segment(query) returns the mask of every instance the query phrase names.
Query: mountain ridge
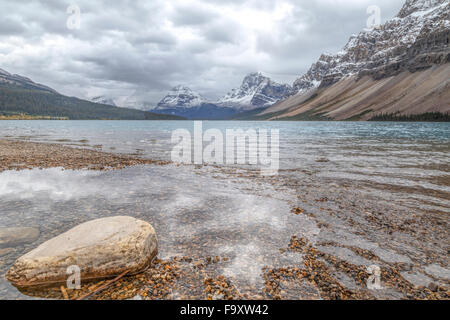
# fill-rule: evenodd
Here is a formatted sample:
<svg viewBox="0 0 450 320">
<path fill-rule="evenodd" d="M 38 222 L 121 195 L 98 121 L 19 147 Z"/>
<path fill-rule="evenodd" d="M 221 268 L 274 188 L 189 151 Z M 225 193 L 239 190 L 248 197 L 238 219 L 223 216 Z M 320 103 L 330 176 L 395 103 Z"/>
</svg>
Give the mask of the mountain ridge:
<svg viewBox="0 0 450 320">
<path fill-rule="evenodd" d="M 396 113 L 403 115 L 435 112 L 450 113 L 450 70 L 449 66 L 450 58 L 449 44 L 450 30 L 450 0 L 407 0 L 396 16 L 377 28 L 352 35 L 342 50 L 336 54 L 322 54 L 316 63 L 303 75 L 294 82 L 294 94 L 266 109 L 256 116 L 272 120 L 309 118 L 314 119 L 321 118 L 339 120 L 368 120 L 382 113 Z"/>
<path fill-rule="evenodd" d="M 263 75 L 261 72 L 253 72 L 245 76 L 240 87 L 232 90 L 223 97 L 215 101 L 207 99 L 200 94 L 183 85 L 179 85 L 171 89 L 163 99 L 150 111 L 163 114 L 174 114 L 186 117 L 190 119 L 197 119 L 202 118 L 212 120 L 225 119 L 229 119 L 237 114 L 267 107 L 282 99 L 282 98 L 291 93 L 292 89 L 288 84 L 280 84 Z"/>
<path fill-rule="evenodd" d="M 33 82 L 31 79 L 18 75 L 12 74 L 0 68 L 0 115 L 13 118 L 19 116 L 23 116 L 31 118 L 44 118 L 86 120 L 101 120 L 105 119 L 116 120 L 179 120 L 183 117 L 168 115 L 163 115 L 131 109 L 117 107 L 110 105 L 92 102 L 74 97 L 68 97 L 58 93 L 57 91 L 47 86 Z"/>
<path fill-rule="evenodd" d="M 57 91 L 47 86 L 34 82 L 30 79 L 16 74 L 12 74 L 0 68 L 0 87 L 13 87 L 25 89 L 32 89 L 39 90 L 51 93 L 58 94 Z"/>
<path fill-rule="evenodd" d="M 322 54 L 317 62 L 312 65 L 308 71 L 294 82 L 294 89 L 297 93 L 301 93 L 312 88 L 316 88 L 321 85 L 330 85 L 347 76 L 363 73 L 363 75 L 373 73 L 376 68 L 391 64 L 398 64 L 418 53 L 414 51 L 414 44 L 426 38 L 428 34 L 428 30 L 432 29 L 437 34 L 441 31 L 447 34 L 450 25 L 449 20 L 450 5 L 448 0 L 407 0 L 396 16 L 377 28 L 361 32 L 357 35 L 352 35 L 342 50 L 336 54 Z M 393 68 L 383 74 L 379 72 L 378 77 L 395 75 L 395 69 Z M 413 52 L 407 50 L 412 48 Z"/>
<path fill-rule="evenodd" d="M 280 84 L 265 76 L 260 72 L 254 72 L 245 76 L 245 77 L 240 87 L 233 89 L 223 97 L 217 101 L 218 105 L 226 106 L 241 110 L 242 111 L 248 111 L 272 105 L 291 93 L 292 87 L 286 84 Z"/>
</svg>

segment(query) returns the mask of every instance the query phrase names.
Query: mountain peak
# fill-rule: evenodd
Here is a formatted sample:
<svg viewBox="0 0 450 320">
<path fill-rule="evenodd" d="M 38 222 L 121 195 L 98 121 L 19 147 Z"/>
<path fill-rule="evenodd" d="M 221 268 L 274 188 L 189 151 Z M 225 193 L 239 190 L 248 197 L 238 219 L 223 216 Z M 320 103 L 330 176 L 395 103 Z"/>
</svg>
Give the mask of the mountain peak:
<svg viewBox="0 0 450 320">
<path fill-rule="evenodd" d="M 232 90 L 217 103 L 220 105 L 245 110 L 249 110 L 269 106 L 277 102 L 291 92 L 291 87 L 286 84 L 280 84 L 273 81 L 269 78 L 265 76 L 260 72 L 253 72 L 246 75 L 240 87 Z"/>
<path fill-rule="evenodd" d="M 192 91 L 189 87 L 182 85 L 178 85 L 174 87 L 173 87 L 171 91 L 181 91 L 192 92 Z"/>
<path fill-rule="evenodd" d="M 248 73 L 245 78 L 255 78 L 264 77 L 262 73 L 260 72 L 250 72 L 252 73 Z"/>
<path fill-rule="evenodd" d="M 196 92 L 195 92 L 188 87 L 183 85 L 177 85 L 171 89 L 168 93 L 157 105 L 156 110 L 159 110 L 171 108 L 188 108 L 200 106 L 201 104 L 206 102 L 206 100 L 203 96 Z"/>
<path fill-rule="evenodd" d="M 446 3 L 448 4 L 448 0 L 406 0 L 406 1 L 402 8 L 397 16 L 397 17 L 402 18 L 404 18 L 414 13 L 416 13 L 430 10 Z"/>
</svg>

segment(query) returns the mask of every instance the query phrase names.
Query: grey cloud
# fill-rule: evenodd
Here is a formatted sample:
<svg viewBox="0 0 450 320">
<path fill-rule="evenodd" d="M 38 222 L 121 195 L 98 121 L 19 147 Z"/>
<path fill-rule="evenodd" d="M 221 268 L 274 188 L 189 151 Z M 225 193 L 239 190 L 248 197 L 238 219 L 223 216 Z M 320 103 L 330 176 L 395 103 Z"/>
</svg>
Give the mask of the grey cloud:
<svg viewBox="0 0 450 320">
<path fill-rule="evenodd" d="M 383 20 L 393 17 L 402 5 L 403 0 L 354 0 L 342 1 L 320 0 L 194 0 L 187 2 L 183 0 L 120 0 L 114 1 L 62 0 L 39 0 L 33 1 L 1 0 L 0 5 L 1 18 L 0 25 L 0 68 L 29 77 L 36 81 L 46 84 L 65 94 L 86 98 L 94 92 L 104 92 L 114 97 L 130 92 L 143 101 L 154 105 L 173 86 L 179 84 L 187 85 L 211 98 L 218 97 L 239 84 L 246 73 L 257 70 L 273 74 L 281 79 L 292 79 L 302 74 L 324 52 L 335 52 L 344 46 L 351 34 L 359 32 L 365 26 L 367 5 L 380 5 Z M 66 26 L 68 6 L 73 3 L 81 8 L 81 30 L 69 30 Z M 283 4 L 292 10 L 285 16 L 273 18 Z"/>
<path fill-rule="evenodd" d="M 184 4 L 179 7 L 175 8 L 175 12 L 171 15 L 171 20 L 175 25 L 184 26 L 198 26 L 202 25 L 207 24 L 219 17 L 215 11 L 206 9 L 201 6 L 192 6 L 192 4 Z"/>
<path fill-rule="evenodd" d="M 14 35 L 21 34 L 25 31 L 25 27 L 23 26 L 22 22 L 16 19 L 5 17 L 7 18 L 2 18 L 2 20 L 0 20 L 0 34 L 7 35 Z"/>
</svg>

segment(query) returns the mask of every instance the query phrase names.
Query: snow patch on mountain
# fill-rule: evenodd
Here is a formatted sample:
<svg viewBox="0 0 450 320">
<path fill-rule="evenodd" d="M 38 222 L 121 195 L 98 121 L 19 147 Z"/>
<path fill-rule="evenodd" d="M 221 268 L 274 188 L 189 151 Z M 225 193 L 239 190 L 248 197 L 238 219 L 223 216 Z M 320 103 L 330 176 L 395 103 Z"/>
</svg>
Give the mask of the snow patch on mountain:
<svg viewBox="0 0 450 320">
<path fill-rule="evenodd" d="M 0 75 L 9 76 L 10 76 L 12 75 L 8 72 L 0 68 Z"/>
<path fill-rule="evenodd" d="M 200 94 L 196 92 L 185 86 L 179 85 L 170 90 L 166 96 L 160 101 L 154 110 L 160 110 L 178 108 L 191 108 L 200 106 L 204 103 L 208 103 L 207 99 L 206 99 Z"/>
<path fill-rule="evenodd" d="M 95 103 L 102 104 L 106 105 L 117 106 L 114 100 L 108 97 L 104 96 L 98 96 L 91 98 L 90 101 Z"/>
<path fill-rule="evenodd" d="M 240 88 L 234 89 L 222 98 L 215 104 L 222 106 L 229 107 L 245 111 L 265 107 L 272 105 L 290 93 L 292 89 L 289 85 L 276 83 L 269 78 L 261 74 L 263 73 L 251 73 L 245 77 Z"/>
</svg>

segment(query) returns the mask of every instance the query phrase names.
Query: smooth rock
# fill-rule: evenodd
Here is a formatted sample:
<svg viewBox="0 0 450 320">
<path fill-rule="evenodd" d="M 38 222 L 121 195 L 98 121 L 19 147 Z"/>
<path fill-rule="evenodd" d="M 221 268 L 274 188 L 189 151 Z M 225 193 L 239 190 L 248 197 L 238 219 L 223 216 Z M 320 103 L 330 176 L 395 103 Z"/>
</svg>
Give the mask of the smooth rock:
<svg viewBox="0 0 450 320">
<path fill-rule="evenodd" d="M 97 279 L 113 277 L 127 271 L 132 275 L 143 271 L 148 268 L 157 254 L 157 239 L 155 231 L 149 223 L 126 216 L 117 216 L 90 221 L 82 224 L 46 242 L 17 260 L 6 274 L 6 278 L 14 285 L 18 287 L 27 287 L 39 285 L 46 285 L 64 283 L 73 273 L 67 274 L 68 267 L 78 266 L 80 270 L 81 282 L 92 279 Z"/>
<path fill-rule="evenodd" d="M 410 283 L 414 285 L 416 287 L 421 287 L 419 286 L 427 287 L 432 281 L 432 279 L 421 273 L 417 272 L 401 272 L 402 277 Z"/>
<path fill-rule="evenodd" d="M 437 264 L 433 264 L 425 267 L 424 270 L 426 273 L 436 278 L 448 280 L 450 279 L 450 270 L 441 266 Z"/>
<path fill-rule="evenodd" d="M 39 229 L 35 228 L 27 227 L 19 227 L 15 228 L 0 228 L 0 248 L 10 247 L 21 244 L 30 243 L 36 241 L 39 237 L 40 233 Z"/>
</svg>

